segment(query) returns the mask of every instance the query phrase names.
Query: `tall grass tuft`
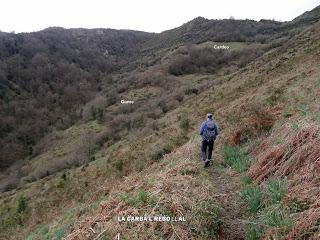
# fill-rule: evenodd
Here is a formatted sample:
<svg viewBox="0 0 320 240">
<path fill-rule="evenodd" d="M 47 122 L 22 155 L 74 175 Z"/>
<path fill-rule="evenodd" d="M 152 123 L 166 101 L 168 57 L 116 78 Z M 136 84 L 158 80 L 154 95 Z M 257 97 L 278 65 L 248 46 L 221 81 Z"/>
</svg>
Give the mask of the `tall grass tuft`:
<svg viewBox="0 0 320 240">
<path fill-rule="evenodd" d="M 210 239 L 223 229 L 225 225 L 221 218 L 221 212 L 220 207 L 213 202 L 209 201 L 205 201 L 200 203 L 195 206 L 197 214 L 196 215 L 200 222 L 204 223 L 203 226 L 196 230 L 197 234 L 201 236 L 203 240 L 204 239 Z"/>
<path fill-rule="evenodd" d="M 248 210 L 253 213 L 257 212 L 262 206 L 262 194 L 258 186 L 253 186 L 245 185 L 241 193 L 241 196 L 247 204 Z"/>
<path fill-rule="evenodd" d="M 278 208 L 276 205 L 276 207 L 268 211 L 264 217 L 264 221 L 266 225 L 273 227 L 278 228 L 282 231 L 281 232 L 285 233 L 289 230 L 290 230 L 293 224 L 288 212 L 280 206 Z"/>
<path fill-rule="evenodd" d="M 257 240 L 261 239 L 262 231 L 262 229 L 256 224 L 250 223 L 245 226 L 245 238 L 243 239 L 248 240 Z"/>
<path fill-rule="evenodd" d="M 268 182 L 267 187 L 268 193 L 271 199 L 272 203 L 278 203 L 282 200 L 286 193 L 286 179 L 281 179 L 275 180 L 277 179 L 273 179 Z"/>
<path fill-rule="evenodd" d="M 187 114 L 185 113 L 183 113 L 181 117 L 180 115 L 180 124 L 179 122 L 180 127 L 184 132 L 188 132 L 188 131 L 190 127 L 190 122 Z"/>
<path fill-rule="evenodd" d="M 144 189 L 140 189 L 135 193 L 131 193 L 125 192 L 121 194 L 119 196 L 122 201 L 124 201 L 130 205 L 134 207 L 139 207 L 143 205 L 144 204 L 152 204 L 153 202 L 153 200 L 149 195 Z"/>
<path fill-rule="evenodd" d="M 250 163 L 250 159 L 246 152 L 242 147 L 238 146 L 234 147 L 230 146 L 224 146 L 223 151 L 223 155 L 225 163 L 232 168 L 239 172 L 243 172 L 247 170 L 249 166 Z"/>
<path fill-rule="evenodd" d="M 241 177 L 241 181 L 243 185 L 249 185 L 251 183 L 251 179 L 249 178 L 247 174 L 246 174 Z"/>
</svg>

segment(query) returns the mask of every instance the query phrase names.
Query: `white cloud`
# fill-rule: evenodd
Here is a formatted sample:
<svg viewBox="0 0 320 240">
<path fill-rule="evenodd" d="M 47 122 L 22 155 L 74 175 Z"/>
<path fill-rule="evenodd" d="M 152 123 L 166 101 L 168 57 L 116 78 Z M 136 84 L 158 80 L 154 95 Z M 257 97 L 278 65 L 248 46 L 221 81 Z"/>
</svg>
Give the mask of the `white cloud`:
<svg viewBox="0 0 320 240">
<path fill-rule="evenodd" d="M 195 0 L 164 0 L 160 1 L 144 0 L 116 0 L 112 1 L 108 0 L 31 0 L 27 1 L 23 0 L 1 0 L 0 7 L 1 11 L 0 18 L 0 29 L 3 31 L 14 31 L 18 32 L 27 31 L 37 31 L 50 26 L 60 26 L 68 28 L 76 27 L 93 28 L 104 28 L 131 29 L 154 32 L 158 32 L 176 27 L 198 16 L 202 16 L 211 19 L 229 18 L 231 15 L 237 19 L 272 19 L 284 21 L 291 20 L 306 11 L 310 10 L 320 4 L 318 0 L 270 0 L 266 1 L 250 0 Z"/>
</svg>

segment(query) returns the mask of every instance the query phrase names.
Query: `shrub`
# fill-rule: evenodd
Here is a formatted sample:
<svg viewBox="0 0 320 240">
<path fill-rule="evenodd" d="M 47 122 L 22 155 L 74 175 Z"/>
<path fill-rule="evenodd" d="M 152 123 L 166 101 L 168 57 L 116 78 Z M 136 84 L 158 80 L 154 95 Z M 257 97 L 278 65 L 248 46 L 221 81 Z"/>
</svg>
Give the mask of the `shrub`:
<svg viewBox="0 0 320 240">
<path fill-rule="evenodd" d="M 183 92 L 179 92 L 181 93 L 176 93 L 178 94 L 174 95 L 174 99 L 178 101 L 178 102 L 182 102 L 184 98 L 184 96 Z"/>
<path fill-rule="evenodd" d="M 64 237 L 66 232 L 65 228 L 59 228 L 57 229 L 56 229 L 54 233 L 55 237 L 56 240 L 62 240 Z"/>
<path fill-rule="evenodd" d="M 253 212 L 257 212 L 262 206 L 262 194 L 258 186 L 244 186 L 244 187 L 241 193 L 241 197 L 244 199 L 247 204 L 249 211 L 255 213 Z"/>
<path fill-rule="evenodd" d="M 81 113 L 82 117 L 85 121 L 94 120 L 102 121 L 104 116 L 104 109 L 106 105 L 106 101 L 105 97 L 101 96 L 98 96 L 92 100 L 83 107 Z"/>
<path fill-rule="evenodd" d="M 161 109 L 163 113 L 166 113 L 170 110 L 168 104 L 165 100 L 161 100 L 158 104 L 158 105 Z"/>
<path fill-rule="evenodd" d="M 197 95 L 199 91 L 197 90 L 199 89 L 193 88 L 189 88 L 185 90 L 185 94 L 187 95 L 196 94 Z"/>
<path fill-rule="evenodd" d="M 28 199 L 24 197 L 24 196 L 20 196 L 22 197 L 19 197 L 17 205 L 17 210 L 15 211 L 19 214 L 23 214 L 22 213 L 26 212 L 28 205 L 27 200 Z"/>
<path fill-rule="evenodd" d="M 184 74 L 184 73 L 189 71 L 187 71 L 188 59 L 188 58 L 184 56 L 178 56 L 180 57 L 176 57 L 176 58 L 170 65 L 168 69 L 168 72 L 171 74 L 176 76 Z"/>
<path fill-rule="evenodd" d="M 118 160 L 114 163 L 113 164 L 116 169 L 120 172 L 123 170 L 124 165 L 124 161 L 121 159 Z"/>
<path fill-rule="evenodd" d="M 180 127 L 184 132 L 188 132 L 190 126 L 189 119 L 186 113 L 182 114 L 182 115 L 180 119 Z"/>
<path fill-rule="evenodd" d="M 23 222 L 27 219 L 29 210 L 28 204 L 28 200 L 25 196 L 21 196 L 17 199 L 16 206 L 13 206 L 8 204 L 4 204 L 0 206 L 0 232 L 5 229 L 13 228 L 14 227 L 18 225 L 23 225 Z"/>
<path fill-rule="evenodd" d="M 164 155 L 170 153 L 172 151 L 173 147 L 172 145 L 168 144 L 167 144 L 161 148 L 156 149 L 154 153 L 151 156 L 152 159 L 157 161 L 161 159 Z"/>
<path fill-rule="evenodd" d="M 229 51 L 217 50 L 212 47 L 202 47 L 191 45 L 184 48 L 182 52 L 181 50 L 176 51 L 172 58 L 168 68 L 168 73 L 178 76 L 179 75 L 195 73 L 214 73 L 218 70 L 227 65 L 231 63 L 236 63 L 239 67 L 243 67 L 257 57 L 263 54 L 267 49 L 257 47 L 253 48 L 243 48 L 237 51 Z"/>
</svg>

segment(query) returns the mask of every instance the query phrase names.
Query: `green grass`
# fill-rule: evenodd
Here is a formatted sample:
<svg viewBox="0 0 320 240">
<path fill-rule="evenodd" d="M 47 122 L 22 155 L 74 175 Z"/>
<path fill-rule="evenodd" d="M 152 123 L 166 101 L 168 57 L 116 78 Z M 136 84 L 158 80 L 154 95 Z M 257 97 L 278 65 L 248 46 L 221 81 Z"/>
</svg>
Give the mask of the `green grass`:
<svg viewBox="0 0 320 240">
<path fill-rule="evenodd" d="M 59 228 L 54 231 L 55 239 L 58 240 L 62 240 L 65 235 L 66 231 L 65 228 Z"/>
<path fill-rule="evenodd" d="M 28 202 L 27 198 L 23 197 L 25 196 L 20 196 L 22 197 L 19 197 L 17 205 L 17 210 L 16 210 L 18 214 L 21 214 L 27 211 L 28 206 Z"/>
<path fill-rule="evenodd" d="M 134 207 L 138 207 L 143 205 L 144 204 L 152 204 L 154 203 L 154 199 L 150 197 L 148 193 L 143 189 L 139 189 L 136 193 L 129 193 L 125 192 L 121 194 L 120 195 L 120 199 L 125 202 Z"/>
<path fill-rule="evenodd" d="M 190 125 L 189 119 L 186 113 L 183 113 L 181 117 L 180 115 L 180 121 L 179 125 L 181 129 L 185 132 L 188 132 Z"/>
<path fill-rule="evenodd" d="M 283 140 L 279 138 L 275 139 L 274 143 L 275 145 L 279 145 L 283 143 Z"/>
<path fill-rule="evenodd" d="M 22 226 L 29 217 L 30 215 L 29 199 L 25 197 L 22 195 L 15 201 L 6 204 L 0 205 L 0 232 L 15 228 L 15 227 L 19 225 Z"/>
<path fill-rule="evenodd" d="M 244 175 L 241 177 L 241 181 L 243 185 L 249 185 L 251 183 L 251 179 L 247 176 L 249 175 L 244 174 L 246 175 Z"/>
<path fill-rule="evenodd" d="M 238 172 L 243 172 L 247 170 L 250 164 L 250 159 L 246 152 L 242 147 L 238 146 L 234 147 L 230 146 L 224 146 L 223 151 L 224 162 L 229 166 Z"/>
<path fill-rule="evenodd" d="M 288 212 L 283 207 L 283 206 L 275 205 L 277 206 L 272 206 L 272 208 L 267 210 L 265 215 L 263 215 L 264 223 L 269 226 L 272 227 L 276 228 L 280 231 L 279 232 L 284 234 L 288 232 L 292 227 L 293 223 L 290 217 Z"/>
<path fill-rule="evenodd" d="M 311 117 L 313 121 L 314 121 L 319 124 L 320 124 L 320 113 L 318 112 L 314 113 L 313 113 Z"/>
<path fill-rule="evenodd" d="M 299 115 L 302 117 L 306 117 L 308 113 L 308 110 L 306 106 L 305 105 L 301 105 L 299 108 Z"/>
<path fill-rule="evenodd" d="M 49 233 L 50 229 L 49 225 L 43 224 L 44 225 L 40 225 L 35 232 L 30 234 L 27 238 L 27 240 L 48 240 L 50 239 L 50 235 Z"/>
<path fill-rule="evenodd" d="M 195 216 L 202 224 L 202 225 L 196 232 L 196 233 L 199 238 L 199 234 L 203 239 L 212 239 L 212 236 L 214 236 L 224 227 L 224 223 L 221 218 L 221 214 L 219 206 L 215 203 L 211 201 L 206 201 L 204 202 L 200 202 L 202 203 L 196 205 L 196 216 Z"/>
<path fill-rule="evenodd" d="M 285 179 L 281 179 L 275 180 L 277 179 L 272 179 L 268 182 L 267 187 L 268 193 L 270 197 L 272 203 L 278 203 L 282 200 L 285 195 L 287 190 L 286 185 L 286 181 Z"/>
<path fill-rule="evenodd" d="M 261 239 L 262 234 L 263 232 L 261 228 L 257 226 L 259 225 L 256 224 L 250 223 L 245 226 L 245 238 L 243 239 L 248 240 L 257 240 Z"/>
<path fill-rule="evenodd" d="M 74 222 L 74 220 L 81 215 L 91 215 L 96 212 L 96 211 L 100 206 L 101 201 L 105 199 L 105 195 L 103 194 L 92 202 L 90 205 L 84 203 L 82 204 L 79 203 L 78 205 L 72 208 L 65 210 L 64 213 L 53 221 L 46 224 L 41 224 L 37 225 L 37 228 L 33 229 L 26 238 L 28 240 L 44 240 L 48 239 L 61 240 L 65 238 Z"/>
<path fill-rule="evenodd" d="M 53 239 L 58 240 L 62 240 L 64 237 L 66 233 L 66 228 L 64 227 L 60 227 L 56 228 L 49 225 L 43 224 L 44 225 L 40 225 L 34 232 L 30 233 L 28 237 L 27 236 L 27 240 L 49 240 Z"/>
<path fill-rule="evenodd" d="M 291 126 L 291 129 L 294 131 L 298 131 L 300 128 L 300 126 L 298 122 L 294 122 Z"/>
<path fill-rule="evenodd" d="M 247 205 L 249 211 L 253 213 L 257 212 L 258 210 L 262 208 L 263 204 L 262 203 L 262 193 L 259 188 L 259 186 L 251 186 L 247 185 L 246 187 L 245 185 L 241 193 L 241 197 L 243 198 Z"/>
</svg>

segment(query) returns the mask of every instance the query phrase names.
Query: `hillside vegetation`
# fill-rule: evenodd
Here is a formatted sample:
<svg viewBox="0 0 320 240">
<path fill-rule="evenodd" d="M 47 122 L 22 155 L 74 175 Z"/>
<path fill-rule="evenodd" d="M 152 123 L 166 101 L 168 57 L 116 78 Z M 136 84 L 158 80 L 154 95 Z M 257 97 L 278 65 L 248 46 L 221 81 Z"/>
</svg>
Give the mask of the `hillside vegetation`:
<svg viewBox="0 0 320 240">
<path fill-rule="evenodd" d="M 210 210 L 212 218 L 207 217 L 213 225 L 213 230 L 218 227 L 218 231 L 203 235 L 193 231 L 193 226 L 204 213 L 196 212 L 197 208 L 188 210 L 181 199 L 182 211 L 186 217 L 192 212 L 187 225 L 177 224 L 164 228 L 170 234 L 158 236 L 156 231 L 146 223 L 137 223 L 129 226 L 118 222 L 115 217 L 130 214 L 149 215 L 146 205 L 130 207 L 126 199 L 118 198 L 115 202 L 119 186 L 112 190 L 95 215 L 82 218 L 83 222 L 76 226 L 67 239 L 80 239 L 101 234 L 114 236 L 119 233 L 130 238 L 137 232 L 142 239 L 156 239 L 174 237 L 182 239 L 214 239 L 220 236 L 226 239 L 300 239 L 318 239 L 319 235 L 318 192 L 317 188 L 319 171 L 317 164 L 319 157 L 318 145 L 319 135 L 319 101 L 317 97 L 319 93 L 319 72 L 317 65 L 320 50 L 319 41 L 320 36 L 315 30 L 320 24 L 316 24 L 275 51 L 269 52 L 236 74 L 231 79 L 200 94 L 186 105 L 195 118 L 201 118 L 203 109 L 214 111 L 217 120 L 224 131 L 218 144 L 216 152 L 217 165 L 212 166 L 219 169 L 225 177 L 241 183 L 240 189 L 227 193 L 221 198 L 217 179 L 213 178 L 209 184 L 214 190 L 205 200 L 209 205 L 213 198 L 213 203 L 221 211 Z M 198 142 L 193 138 L 188 143 L 165 157 L 159 164 L 168 164 L 172 172 L 179 163 L 190 159 L 190 147 L 194 158 L 193 162 L 197 170 L 190 171 L 188 166 L 183 167 L 193 177 L 189 180 L 189 184 L 198 172 L 207 174 L 199 163 L 197 152 Z M 235 214 L 237 208 L 242 207 L 240 219 L 232 220 L 223 215 L 223 208 L 233 204 L 234 194 L 239 194 L 243 200 L 238 202 L 230 214 Z M 172 214 L 176 214 L 174 196 L 179 190 L 173 187 L 166 195 L 158 200 L 155 210 L 170 199 Z M 150 174 L 162 174 L 161 170 L 151 167 L 146 170 L 147 176 L 143 171 L 140 177 L 131 174 L 130 177 L 147 180 Z M 133 186 L 133 184 L 121 183 L 120 187 Z M 180 176 L 176 174 L 172 177 L 165 178 L 169 181 Z M 197 188 L 191 188 L 184 195 L 191 193 Z M 162 178 L 158 176 L 156 182 L 162 184 Z M 173 165 L 167 162 L 166 159 L 174 159 Z M 144 188 L 153 196 L 151 188 Z M 307 42 L 312 51 L 304 47 Z M 190 200 L 201 195 L 195 193 Z M 223 90 L 223 99 L 218 93 Z M 112 201 L 112 209 L 107 207 Z M 194 200 L 200 204 L 203 200 Z M 161 194 L 167 193 L 163 188 Z M 229 231 L 227 227 L 235 227 Z M 134 194 L 134 188 L 129 192 Z M 227 202 L 222 199 L 228 197 Z M 107 216 L 107 220 L 100 221 Z M 231 234 L 236 231 L 237 235 Z M 279 94 L 279 89 L 283 89 Z"/>
<path fill-rule="evenodd" d="M 319 235 L 319 167 L 319 94 L 320 82 L 318 65 L 320 58 L 319 7 L 288 23 L 269 21 L 210 20 L 198 18 L 178 28 L 158 34 L 98 29 L 94 30 L 50 28 L 36 33 L 24 34 L 0 34 L 1 55 L 0 62 L 1 154 L 0 239 L 110 239 L 120 233 L 122 239 L 265 239 L 317 239 Z M 213 113 L 222 130 L 216 144 L 214 165 L 204 170 L 199 158 L 199 139 L 195 133 L 206 112 Z M 118 223 L 117 217 L 128 215 L 169 215 L 185 217 L 186 222 L 153 222 Z M 230 50 L 216 50 L 213 45 L 230 45 Z M 121 105 L 120 99 L 135 101 L 132 105 Z"/>
</svg>

